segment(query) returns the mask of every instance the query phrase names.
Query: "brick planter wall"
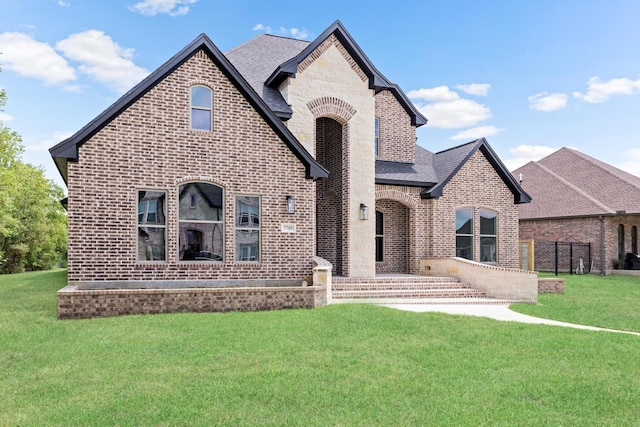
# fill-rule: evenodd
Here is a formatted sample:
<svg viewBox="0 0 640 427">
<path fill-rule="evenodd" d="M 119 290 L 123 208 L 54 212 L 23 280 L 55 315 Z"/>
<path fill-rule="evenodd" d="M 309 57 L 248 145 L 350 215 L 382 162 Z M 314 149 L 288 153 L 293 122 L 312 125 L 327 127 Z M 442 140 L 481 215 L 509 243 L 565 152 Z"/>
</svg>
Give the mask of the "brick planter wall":
<svg viewBox="0 0 640 427">
<path fill-rule="evenodd" d="M 563 294 L 565 291 L 565 284 L 566 280 L 561 278 L 538 278 L 538 293 L 559 293 Z"/>
<path fill-rule="evenodd" d="M 218 288 L 147 289 L 81 289 L 77 286 L 68 286 L 58 291 L 58 319 L 75 319 L 136 314 L 149 314 L 183 312 L 216 312 L 273 310 L 291 308 L 314 308 L 326 305 L 326 288 L 322 286 L 268 287 Z"/>
</svg>

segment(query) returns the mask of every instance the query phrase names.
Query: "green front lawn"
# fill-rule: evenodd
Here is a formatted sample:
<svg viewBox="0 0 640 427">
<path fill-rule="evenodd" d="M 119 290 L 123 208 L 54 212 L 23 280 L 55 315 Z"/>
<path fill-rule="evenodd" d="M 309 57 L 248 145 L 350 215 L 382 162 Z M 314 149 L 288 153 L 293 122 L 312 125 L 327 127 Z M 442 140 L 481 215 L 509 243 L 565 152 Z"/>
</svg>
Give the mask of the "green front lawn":
<svg viewBox="0 0 640 427">
<path fill-rule="evenodd" d="M 413 313 L 366 305 L 335 305 L 320 309 L 249 313 L 152 315 L 84 320 L 56 320 L 56 290 L 65 285 L 65 271 L 0 276 L 0 426 L 89 426 L 300 425 L 382 426 L 411 425 L 493 425 L 516 426 L 567 425 L 638 425 L 640 417 L 640 336 L 494 321 L 481 318 L 430 313 Z"/>
<path fill-rule="evenodd" d="M 565 294 L 539 294 L 538 305 L 524 304 L 512 305 L 511 309 L 529 315 L 574 323 L 607 328 L 640 332 L 640 277 L 635 277 L 618 275 L 602 276 L 589 274 L 583 275 L 576 275 L 562 274 L 557 277 L 566 278 Z M 556 277 L 552 274 L 541 274 L 540 277 Z"/>
</svg>

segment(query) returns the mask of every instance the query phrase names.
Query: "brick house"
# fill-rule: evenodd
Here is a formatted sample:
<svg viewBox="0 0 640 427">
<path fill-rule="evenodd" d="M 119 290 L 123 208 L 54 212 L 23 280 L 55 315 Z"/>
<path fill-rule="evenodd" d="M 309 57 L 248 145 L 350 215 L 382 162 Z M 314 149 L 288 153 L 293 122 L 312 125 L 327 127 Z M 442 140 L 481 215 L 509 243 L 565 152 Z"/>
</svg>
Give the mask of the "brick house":
<svg viewBox="0 0 640 427">
<path fill-rule="evenodd" d="M 536 162 L 531 162 L 513 171 L 513 176 L 521 181 L 521 186 L 533 197 L 531 203 L 519 206 L 520 226 L 520 238 L 542 242 L 550 241 L 591 243 L 591 260 L 585 259 L 585 268 L 590 268 L 593 263 L 595 273 L 609 274 L 614 266 L 622 267 L 627 253 L 638 254 L 638 229 L 640 225 L 640 178 L 623 171 L 578 151 L 568 148 L 563 148 Z M 545 261 L 546 254 L 540 252 L 536 243 L 536 268 Z"/>
<path fill-rule="evenodd" d="M 330 262 L 334 276 L 372 277 L 379 273 L 419 273 L 421 259 L 458 256 L 510 269 L 518 266 L 518 205 L 530 199 L 483 138 L 436 154 L 416 145 L 415 130 L 427 122 L 401 89 L 380 73 L 338 20 L 312 42 L 261 34 L 223 55 L 206 35 L 201 35 L 77 133 L 49 150 L 68 187 L 69 239 L 68 284 L 81 287 L 208 286 L 218 283 L 246 284 L 253 280 L 301 280 L 309 277 L 319 258 Z"/>
</svg>

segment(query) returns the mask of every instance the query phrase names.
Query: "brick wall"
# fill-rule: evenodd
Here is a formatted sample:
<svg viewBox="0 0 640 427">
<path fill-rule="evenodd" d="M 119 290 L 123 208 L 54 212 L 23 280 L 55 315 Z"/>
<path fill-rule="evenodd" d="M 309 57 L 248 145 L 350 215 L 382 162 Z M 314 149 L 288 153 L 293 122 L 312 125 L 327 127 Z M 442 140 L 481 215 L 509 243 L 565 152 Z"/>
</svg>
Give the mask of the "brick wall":
<svg viewBox="0 0 640 427">
<path fill-rule="evenodd" d="M 479 209 L 484 208 L 497 212 L 498 232 L 497 264 L 502 267 L 515 268 L 519 267 L 518 242 L 519 238 L 517 205 L 514 204 L 514 196 L 484 155 L 478 150 L 472 156 L 447 184 L 442 197 L 431 200 L 430 219 L 433 223 L 433 234 L 431 239 L 430 256 L 437 257 L 455 257 L 455 210 L 461 208 L 472 208 L 474 212 L 474 261 L 480 261 L 480 232 Z"/>
<path fill-rule="evenodd" d="M 81 290 L 74 286 L 68 286 L 58 291 L 58 318 L 63 319 L 74 319 L 139 314 L 150 314 L 184 312 L 214 312 L 270 310 L 292 308 L 313 308 L 326 305 L 326 288 L 322 286 L 220 288 L 162 289 L 127 289 Z"/>
<path fill-rule="evenodd" d="M 416 139 L 415 126 L 411 126 L 411 118 L 395 97 L 392 92 L 388 90 L 384 90 L 375 95 L 375 113 L 379 120 L 379 153 L 377 158 L 382 160 L 411 163 L 415 163 L 415 147 Z"/>
<path fill-rule="evenodd" d="M 594 261 L 594 269 L 599 271 L 601 267 L 601 222 L 599 217 L 592 217 L 547 219 L 521 219 L 520 224 L 520 238 L 524 240 L 545 241 L 576 242 L 591 243 L 591 254 Z M 624 227 L 625 252 L 630 252 L 632 247 L 631 236 L 632 225 L 640 228 L 640 215 L 628 215 L 623 216 L 604 216 L 604 271 L 610 271 L 613 267 L 613 261 L 618 258 L 618 227 L 621 223 Z M 535 264 L 547 265 L 553 261 L 540 259 L 537 250 Z M 585 260 L 585 269 L 590 266 L 591 260 Z"/>
<path fill-rule="evenodd" d="M 384 216 L 383 257 L 383 262 L 376 262 L 376 273 L 409 273 L 409 208 L 396 201 L 382 199 L 376 202 L 376 210 L 382 212 Z"/>
<path fill-rule="evenodd" d="M 311 271 L 315 237 L 315 183 L 304 178 L 304 167 L 245 99 L 201 50 L 80 147 L 79 162 L 69 162 L 68 178 L 69 212 L 69 282 L 111 280 L 184 280 L 206 278 L 291 278 L 308 276 Z M 178 261 L 178 185 L 192 181 L 210 182 L 224 189 L 224 261 L 217 263 Z M 166 262 L 139 262 L 136 255 L 137 227 L 137 193 L 139 189 L 155 189 L 167 192 L 166 231 L 167 239 Z M 259 196 L 261 201 L 260 254 L 261 262 L 235 262 L 234 243 L 235 195 Z M 206 85 L 213 90 L 213 132 L 190 131 L 190 87 L 194 84 Z M 294 196 L 297 212 L 292 215 L 285 212 L 286 195 Z M 296 233 L 281 233 L 281 223 L 295 223 Z"/>
</svg>

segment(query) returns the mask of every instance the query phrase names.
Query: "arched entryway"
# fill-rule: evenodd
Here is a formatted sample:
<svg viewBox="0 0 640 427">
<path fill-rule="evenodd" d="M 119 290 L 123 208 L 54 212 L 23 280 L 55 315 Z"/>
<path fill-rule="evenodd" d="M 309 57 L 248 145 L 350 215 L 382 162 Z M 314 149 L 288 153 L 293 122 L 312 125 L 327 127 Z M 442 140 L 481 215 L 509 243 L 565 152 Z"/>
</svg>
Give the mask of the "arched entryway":
<svg viewBox="0 0 640 427">
<path fill-rule="evenodd" d="M 398 201 L 386 199 L 376 200 L 376 273 L 410 273 L 410 209 L 406 206 Z"/>
<path fill-rule="evenodd" d="M 345 160 L 344 125 L 335 119 L 327 117 L 321 117 L 316 120 L 316 158 L 329 172 L 329 178 L 316 182 L 316 199 L 317 255 L 331 262 L 334 267 L 333 273 L 337 275 L 345 274 L 345 250 L 348 228 L 346 217 L 348 194 Z"/>
</svg>

